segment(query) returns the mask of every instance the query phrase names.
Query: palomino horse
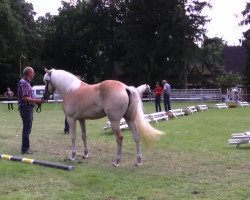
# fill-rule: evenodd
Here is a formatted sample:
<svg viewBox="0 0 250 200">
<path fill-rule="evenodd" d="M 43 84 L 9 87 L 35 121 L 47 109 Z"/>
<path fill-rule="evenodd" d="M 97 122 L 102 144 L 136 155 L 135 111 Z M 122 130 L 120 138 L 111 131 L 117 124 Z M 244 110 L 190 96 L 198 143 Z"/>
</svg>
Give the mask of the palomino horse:
<svg viewBox="0 0 250 200">
<path fill-rule="evenodd" d="M 150 94 L 151 94 L 151 90 L 149 85 L 148 84 L 145 84 L 141 85 L 136 88 L 139 93 L 139 94 L 142 100 L 142 98 L 144 93 L 146 92 Z"/>
<path fill-rule="evenodd" d="M 76 152 L 76 120 L 78 120 L 80 124 L 84 147 L 83 152 L 83 158 L 89 158 L 86 134 L 85 119 L 98 119 L 107 116 L 111 123 L 111 127 L 116 137 L 117 148 L 115 161 L 113 163 L 114 166 L 118 167 L 122 157 L 122 145 L 123 137 L 119 125 L 121 119 L 123 116 L 133 134 L 133 137 L 136 144 L 136 166 L 142 165 L 142 157 L 140 145 L 140 136 L 152 139 L 164 133 L 153 128 L 146 120 L 143 113 L 141 100 L 138 91 L 133 87 L 129 87 L 122 83 L 117 81 L 109 80 L 104 81 L 98 84 L 90 85 L 80 81 L 77 77 L 70 73 L 63 70 L 57 70 L 53 69 L 49 70 L 45 69 L 46 74 L 44 75 L 44 79 L 46 86 L 45 96 L 52 93 L 56 90 L 63 98 L 63 102 L 62 107 L 69 123 L 72 140 L 72 151 L 69 157 L 70 160 L 75 160 Z"/>
</svg>

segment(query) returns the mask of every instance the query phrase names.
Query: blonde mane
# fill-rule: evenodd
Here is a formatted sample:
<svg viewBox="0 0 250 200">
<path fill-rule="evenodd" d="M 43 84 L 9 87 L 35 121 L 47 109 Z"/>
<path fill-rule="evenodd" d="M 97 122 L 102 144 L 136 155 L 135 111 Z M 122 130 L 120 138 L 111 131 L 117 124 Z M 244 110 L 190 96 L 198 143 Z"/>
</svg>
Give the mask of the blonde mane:
<svg viewBox="0 0 250 200">
<path fill-rule="evenodd" d="M 74 75 L 70 73 L 63 70 L 53 70 L 52 68 L 51 73 L 51 83 L 57 87 L 58 92 L 62 94 L 62 95 L 67 92 L 70 92 L 76 90 L 80 87 L 81 83 L 81 80 L 80 80 Z"/>
</svg>

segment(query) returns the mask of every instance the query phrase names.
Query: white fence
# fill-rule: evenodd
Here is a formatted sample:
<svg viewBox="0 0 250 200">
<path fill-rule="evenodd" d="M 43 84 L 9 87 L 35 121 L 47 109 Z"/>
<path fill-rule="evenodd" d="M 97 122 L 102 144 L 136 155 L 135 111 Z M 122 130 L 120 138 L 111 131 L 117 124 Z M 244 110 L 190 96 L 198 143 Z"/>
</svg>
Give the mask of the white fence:
<svg viewBox="0 0 250 200">
<path fill-rule="evenodd" d="M 18 101 L 0 101 L 0 111 L 3 111 L 3 105 L 6 104 L 10 103 L 17 104 L 18 104 Z M 64 100 L 61 99 L 57 99 L 59 100 L 49 100 L 46 102 L 51 103 L 57 103 L 55 104 L 60 103 Z"/>
<path fill-rule="evenodd" d="M 171 94 L 170 96 L 172 101 L 179 101 L 183 100 L 196 101 L 214 101 L 218 102 L 222 101 L 222 96 L 221 89 L 173 89 L 171 90 Z M 145 101 L 149 101 L 154 100 L 155 93 L 152 89 L 152 94 L 144 94 L 143 96 L 143 100 Z"/>
</svg>

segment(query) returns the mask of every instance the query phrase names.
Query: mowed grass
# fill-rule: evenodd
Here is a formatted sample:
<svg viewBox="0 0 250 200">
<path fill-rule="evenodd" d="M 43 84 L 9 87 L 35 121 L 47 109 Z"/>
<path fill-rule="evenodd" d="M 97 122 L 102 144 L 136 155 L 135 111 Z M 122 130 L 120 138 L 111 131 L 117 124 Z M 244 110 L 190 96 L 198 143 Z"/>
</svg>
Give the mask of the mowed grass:
<svg viewBox="0 0 250 200">
<path fill-rule="evenodd" d="M 152 146 L 148 147 L 142 144 L 143 160 L 143 167 L 135 167 L 135 146 L 129 130 L 124 132 L 123 159 L 120 168 L 113 168 L 112 163 L 114 158 L 116 145 L 114 135 L 110 132 L 103 132 L 102 127 L 106 124 L 107 118 L 87 122 L 88 140 L 91 158 L 83 161 L 79 156 L 76 162 L 65 162 L 75 166 L 75 171 L 66 171 L 10 161 L 0 160 L 0 200 L 32 199 L 51 200 L 60 199 L 127 200 L 150 200 L 160 199 L 164 200 L 195 199 L 216 199 L 221 200 L 250 199 L 250 145 L 242 145 L 239 149 L 227 144 L 229 138 L 232 133 L 250 130 L 250 107 L 221 110 L 215 109 L 158 123 L 153 125 L 158 129 L 163 130 L 167 133 Z M 44 104 L 41 113 L 35 113 L 31 138 L 31 147 L 35 154 L 27 157 L 66 164 L 63 159 L 69 154 L 71 142 L 70 135 L 63 135 L 64 117 L 60 104 Z M 8 111 L 4 105 L 0 111 L 0 153 L 20 156 L 21 134 L 21 121 L 18 111 Z M 194 102 L 173 103 L 173 108 L 184 108 L 189 105 L 198 105 Z M 144 103 L 146 113 L 154 112 L 154 103 Z M 78 150 L 80 155 L 83 146 L 80 137 L 78 125 Z"/>
</svg>

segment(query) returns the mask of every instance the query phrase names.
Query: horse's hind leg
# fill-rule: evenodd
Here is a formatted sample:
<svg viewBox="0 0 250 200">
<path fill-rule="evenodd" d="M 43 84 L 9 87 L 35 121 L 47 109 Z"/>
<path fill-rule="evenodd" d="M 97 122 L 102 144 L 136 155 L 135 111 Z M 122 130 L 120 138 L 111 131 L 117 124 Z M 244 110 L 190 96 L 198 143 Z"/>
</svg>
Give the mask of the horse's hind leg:
<svg viewBox="0 0 250 200">
<path fill-rule="evenodd" d="M 123 136 L 120 129 L 119 124 L 119 122 L 111 122 L 111 126 L 116 138 L 117 148 L 116 157 L 114 163 L 113 161 L 113 166 L 118 167 L 120 163 L 122 156 L 122 148 Z"/>
<path fill-rule="evenodd" d="M 140 138 L 137 130 L 136 125 L 134 121 L 126 120 L 127 123 L 133 135 L 134 140 L 136 144 L 136 157 L 137 157 L 135 165 L 137 166 L 141 166 L 142 164 L 142 156 L 140 144 Z"/>
<path fill-rule="evenodd" d="M 70 157 L 69 155 L 69 160 L 73 160 L 71 161 L 75 160 L 76 152 L 77 152 L 76 145 L 76 120 L 70 117 L 67 117 L 67 120 L 69 124 L 70 130 L 71 135 L 72 147 L 71 146 L 72 150 Z"/>
<path fill-rule="evenodd" d="M 83 158 L 85 158 L 85 159 L 89 157 L 87 143 L 86 129 L 86 125 L 85 120 L 80 120 L 79 122 L 80 124 L 82 136 L 82 138 L 84 146 L 83 154 Z"/>
</svg>

